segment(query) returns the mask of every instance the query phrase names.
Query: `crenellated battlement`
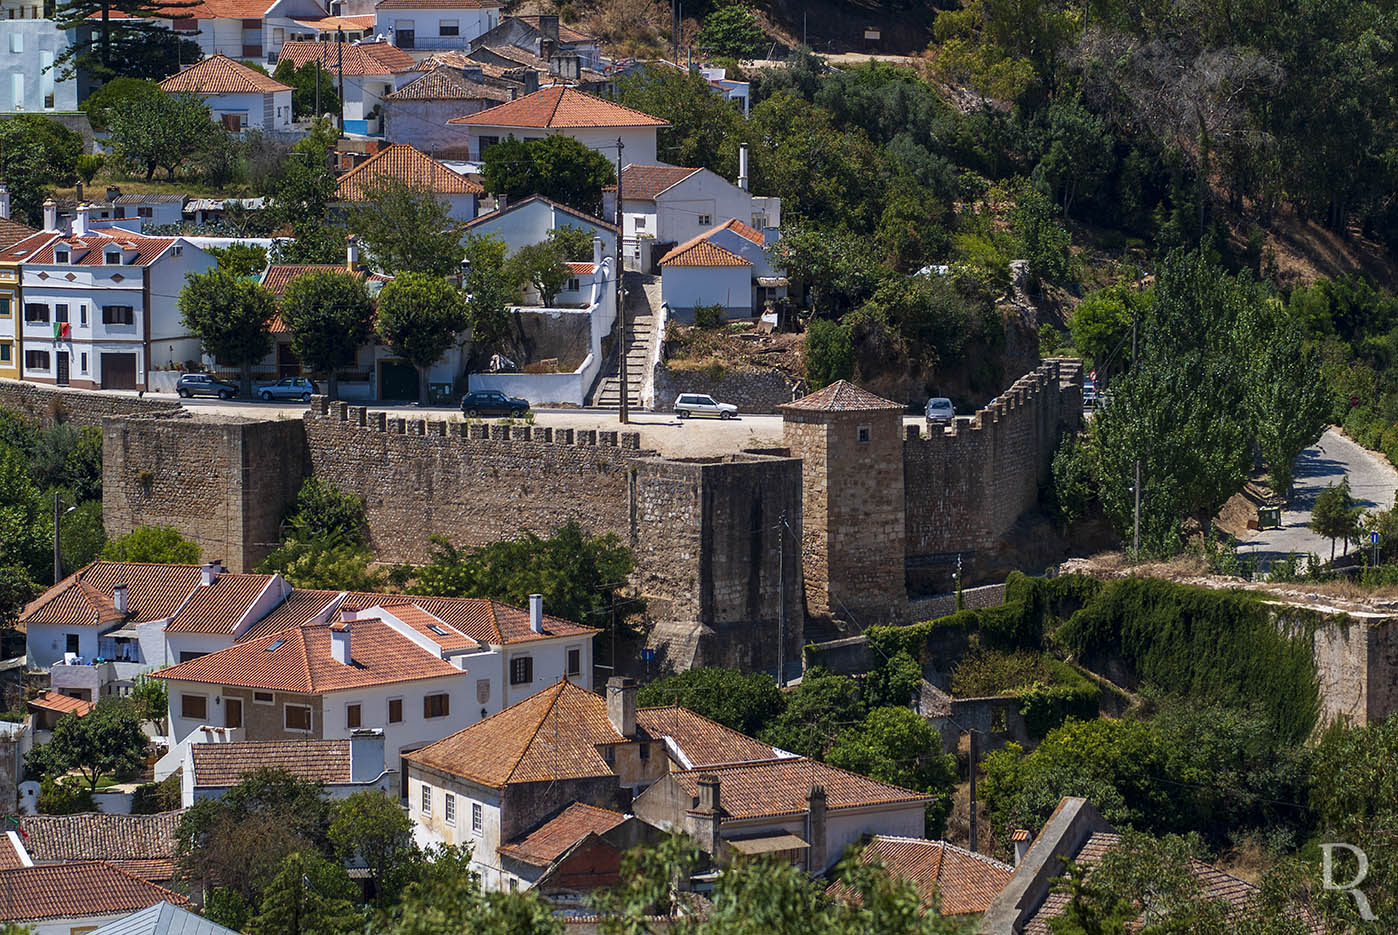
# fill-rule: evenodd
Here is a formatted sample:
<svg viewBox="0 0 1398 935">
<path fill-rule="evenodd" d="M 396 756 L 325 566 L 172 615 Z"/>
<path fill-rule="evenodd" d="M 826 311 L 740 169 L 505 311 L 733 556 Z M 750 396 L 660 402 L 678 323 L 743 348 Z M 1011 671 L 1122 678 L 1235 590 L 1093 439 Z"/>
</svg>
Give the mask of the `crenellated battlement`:
<svg viewBox="0 0 1398 935">
<path fill-rule="evenodd" d="M 478 421 L 462 421 L 396 416 L 387 412 L 341 402 L 332 402 L 325 396 L 313 396 L 306 418 L 307 422 L 338 423 L 340 428 L 361 429 L 366 433 L 435 438 L 452 438 L 473 441 L 523 443 L 582 448 L 617 448 L 641 452 L 639 433 L 604 430 L 580 430 L 526 425 L 494 424 Z"/>
</svg>

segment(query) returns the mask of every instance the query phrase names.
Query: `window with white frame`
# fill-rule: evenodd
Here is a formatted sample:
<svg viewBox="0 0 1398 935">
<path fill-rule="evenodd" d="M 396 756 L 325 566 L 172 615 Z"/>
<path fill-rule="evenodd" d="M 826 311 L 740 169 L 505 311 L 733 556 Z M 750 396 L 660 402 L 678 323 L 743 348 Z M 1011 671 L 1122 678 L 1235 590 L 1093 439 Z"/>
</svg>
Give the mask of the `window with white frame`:
<svg viewBox="0 0 1398 935">
<path fill-rule="evenodd" d="M 478 835 L 483 833 L 483 806 L 479 803 L 472 803 L 472 832 Z"/>
<path fill-rule="evenodd" d="M 432 813 L 432 799 L 431 788 L 428 784 L 423 783 L 421 788 L 420 811 L 425 816 L 430 816 Z"/>
<path fill-rule="evenodd" d="M 528 684 L 533 682 L 532 656 L 522 655 L 513 657 L 510 661 L 510 685 Z"/>
<path fill-rule="evenodd" d="M 455 795 L 450 792 L 446 792 L 444 802 L 444 819 L 446 824 L 450 826 L 454 826 L 455 820 Z"/>
<path fill-rule="evenodd" d="M 709 214 L 700 214 L 698 217 L 698 224 L 705 227 L 712 225 L 712 216 Z"/>
<path fill-rule="evenodd" d="M 207 696 L 196 694 L 181 694 L 181 716 L 184 718 L 202 720 L 207 718 Z"/>
<path fill-rule="evenodd" d="M 439 37 L 456 37 L 460 35 L 459 21 L 455 19 L 444 19 L 439 21 Z"/>
<path fill-rule="evenodd" d="M 581 652 L 580 648 L 571 648 L 567 650 L 567 675 L 574 676 L 581 674 Z"/>
</svg>

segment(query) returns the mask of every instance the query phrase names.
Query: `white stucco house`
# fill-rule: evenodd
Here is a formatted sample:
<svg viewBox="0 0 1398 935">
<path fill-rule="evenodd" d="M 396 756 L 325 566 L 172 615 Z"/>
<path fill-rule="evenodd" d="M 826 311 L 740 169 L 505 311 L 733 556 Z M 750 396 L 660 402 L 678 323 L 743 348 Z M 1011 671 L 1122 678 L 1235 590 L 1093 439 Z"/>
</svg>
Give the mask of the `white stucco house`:
<svg viewBox="0 0 1398 935">
<path fill-rule="evenodd" d="M 731 219 L 675 247 L 660 259 L 662 294 L 673 318 L 683 323 L 693 323 L 695 306 L 719 305 L 723 319 L 747 318 L 760 314 L 767 303 L 785 295 L 788 283 L 781 272 L 772 266 L 766 252 L 768 236 L 736 219 Z"/>
<path fill-rule="evenodd" d="M 539 195 L 535 195 L 507 204 L 495 211 L 479 216 L 465 226 L 467 233 L 472 235 L 497 237 L 506 244 L 511 254 L 522 247 L 544 241 L 552 229 L 566 227 L 574 227 L 584 230 L 602 241 L 603 256 L 613 256 L 616 248 L 616 227 L 611 223 Z"/>
<path fill-rule="evenodd" d="M 622 142 L 621 164 L 638 163 L 652 164 L 657 160 L 657 131 L 670 125 L 664 120 L 571 88 L 552 86 L 485 110 L 453 119 L 450 124 L 469 127 L 471 156 L 477 160 L 488 147 L 510 137 L 527 140 L 553 135 L 566 135 L 616 161 L 618 139 Z"/>
<path fill-rule="evenodd" d="M 210 109 L 212 118 L 232 133 L 254 128 L 268 132 L 290 131 L 292 122 L 292 88 L 221 54 L 215 54 L 174 74 L 160 82 L 160 87 L 168 93 L 190 93 L 199 96 Z"/>
<path fill-rule="evenodd" d="M 269 65 L 275 64 L 283 43 L 294 40 L 310 40 L 328 34 L 332 40 L 341 28 L 347 42 L 358 39 L 370 30 L 371 23 L 359 23 L 343 18 L 328 16 L 326 6 L 319 0 L 199 0 L 191 5 L 172 6 L 158 11 L 152 21 L 197 44 L 204 56 L 223 55 L 232 59 L 257 61 Z M 114 10 L 110 15 L 118 17 L 126 14 Z"/>
<path fill-rule="evenodd" d="M 89 388 L 150 389 L 148 374 L 150 367 L 199 357 L 200 342 L 184 328 L 176 303 L 187 276 L 214 267 L 214 257 L 180 237 L 150 237 L 122 231 L 93 229 L 87 205 L 80 205 L 70 234 L 57 230 L 56 208 L 51 202 L 45 205 L 45 230 L 0 253 L 0 263 L 19 263 L 23 297 L 23 326 L 20 334 L 22 378 L 33 382 Z"/>
<path fill-rule="evenodd" d="M 380 0 L 375 5 L 375 33 L 386 37 L 401 49 L 439 50 L 469 49 L 473 41 L 496 26 L 500 19 L 501 0 Z"/>
<path fill-rule="evenodd" d="M 757 231 L 774 233 L 781 221 L 779 197 L 755 197 L 748 192 L 745 147 L 740 156 L 740 175 L 736 185 L 708 169 L 639 164 L 628 164 L 622 172 L 620 188 L 623 219 L 623 242 L 626 246 L 626 266 L 633 269 L 644 268 L 674 246 L 686 242 L 727 221 L 735 219 Z M 614 212 L 615 194 L 609 191 L 604 198 L 603 214 Z"/>
<path fill-rule="evenodd" d="M 13 0 L 5 0 L 0 5 L 0 19 L 4 19 L 4 28 L 0 32 L 0 112 L 42 113 L 75 111 L 79 100 L 87 95 L 89 82 L 85 76 L 79 75 L 60 80 L 59 71 L 51 66 L 73 43 L 75 30 L 61 30 L 53 20 L 43 15 L 48 5 L 41 2 Z"/>
<path fill-rule="evenodd" d="M 388 43 L 366 42 L 354 44 L 325 41 L 288 40 L 280 48 L 278 61 L 288 60 L 298 69 L 307 63 L 319 60 L 322 69 L 327 70 L 336 82 L 343 73 L 344 101 L 344 131 L 350 134 L 375 136 L 381 133 L 382 100 L 387 96 L 420 76 L 423 70 L 409 54 Z"/>
<path fill-rule="evenodd" d="M 365 200 L 375 184 L 393 180 L 430 192 L 447 205 L 449 216 L 458 221 L 470 221 L 476 217 L 478 199 L 485 192 L 481 185 L 458 173 L 407 143 L 393 143 L 340 177 L 334 200 L 344 206 Z"/>
<path fill-rule="evenodd" d="M 183 767 L 181 771 L 181 806 L 187 808 L 202 800 L 220 798 L 249 772 L 267 768 L 284 770 L 300 780 L 319 784 L 330 799 L 343 798 L 362 791 L 390 791 L 393 787 L 393 772 L 386 768 L 383 730 L 370 728 L 351 730 L 349 738 L 326 740 L 295 740 L 256 742 L 194 742 L 185 746 Z"/>
</svg>

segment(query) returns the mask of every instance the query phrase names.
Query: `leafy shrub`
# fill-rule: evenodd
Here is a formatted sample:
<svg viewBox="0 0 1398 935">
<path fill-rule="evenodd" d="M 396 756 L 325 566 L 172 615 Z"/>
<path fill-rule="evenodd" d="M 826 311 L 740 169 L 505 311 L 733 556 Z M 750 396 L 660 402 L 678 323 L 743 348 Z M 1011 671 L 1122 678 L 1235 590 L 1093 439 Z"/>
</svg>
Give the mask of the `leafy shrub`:
<svg viewBox="0 0 1398 935">
<path fill-rule="evenodd" d="M 38 809 L 41 814 L 58 815 L 73 814 L 97 811 L 92 794 L 85 784 L 75 777 L 70 777 L 57 782 L 48 776 L 41 780 Z"/>
<path fill-rule="evenodd" d="M 1050 668 L 1050 657 L 1040 651 L 1024 651 L 1006 652 L 988 650 L 970 654 L 962 658 L 953 671 L 950 682 L 952 693 L 959 697 L 985 697 L 1010 693 L 1037 683 L 1052 684 L 1058 674 Z"/>
<path fill-rule="evenodd" d="M 819 318 L 811 321 L 807 327 L 804 343 L 804 358 L 807 383 L 812 391 L 822 388 L 841 379 L 850 379 L 853 374 L 853 346 L 851 336 L 848 328 L 835 322 Z"/>
<path fill-rule="evenodd" d="M 696 668 L 659 679 L 642 687 L 638 695 L 638 704 L 646 707 L 679 704 L 733 729 L 754 737 L 784 709 L 783 698 L 771 676 L 763 673 L 744 674 L 735 670 L 716 668 Z"/>
<path fill-rule="evenodd" d="M 137 786 L 132 795 L 132 814 L 152 814 L 180 809 L 181 805 L 181 786 L 179 773 L 174 773 L 162 781 L 145 783 Z"/>
<path fill-rule="evenodd" d="M 723 306 L 716 303 L 707 305 L 695 305 L 694 310 L 695 326 L 702 328 L 717 328 L 722 322 L 722 316 Z"/>
<path fill-rule="evenodd" d="M 108 561 L 193 564 L 199 562 L 200 550 L 198 545 L 185 539 L 171 526 L 142 526 L 125 535 L 109 541 L 102 551 L 102 558 Z"/>
</svg>

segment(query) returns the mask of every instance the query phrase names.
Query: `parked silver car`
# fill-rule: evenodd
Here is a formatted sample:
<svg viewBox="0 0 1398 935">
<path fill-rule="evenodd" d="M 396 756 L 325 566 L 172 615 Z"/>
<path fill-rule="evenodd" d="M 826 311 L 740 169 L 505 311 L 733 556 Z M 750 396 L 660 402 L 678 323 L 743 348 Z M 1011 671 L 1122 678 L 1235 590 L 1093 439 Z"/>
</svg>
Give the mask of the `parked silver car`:
<svg viewBox="0 0 1398 935">
<path fill-rule="evenodd" d="M 258 391 L 258 397 L 265 401 L 276 399 L 284 400 L 297 399 L 308 402 L 313 394 L 318 392 L 317 385 L 310 379 L 303 377 L 282 379 L 272 384 L 262 387 Z"/>
<path fill-rule="evenodd" d="M 712 396 L 701 394 L 679 394 L 676 399 L 674 406 L 677 416 L 681 419 L 698 415 L 715 416 L 724 420 L 732 419 L 739 413 L 736 405 L 714 401 Z"/>
<path fill-rule="evenodd" d="M 954 406 L 949 398 L 941 397 L 930 398 L 926 406 L 925 413 L 928 422 L 949 422 L 954 420 L 956 415 Z"/>
</svg>

